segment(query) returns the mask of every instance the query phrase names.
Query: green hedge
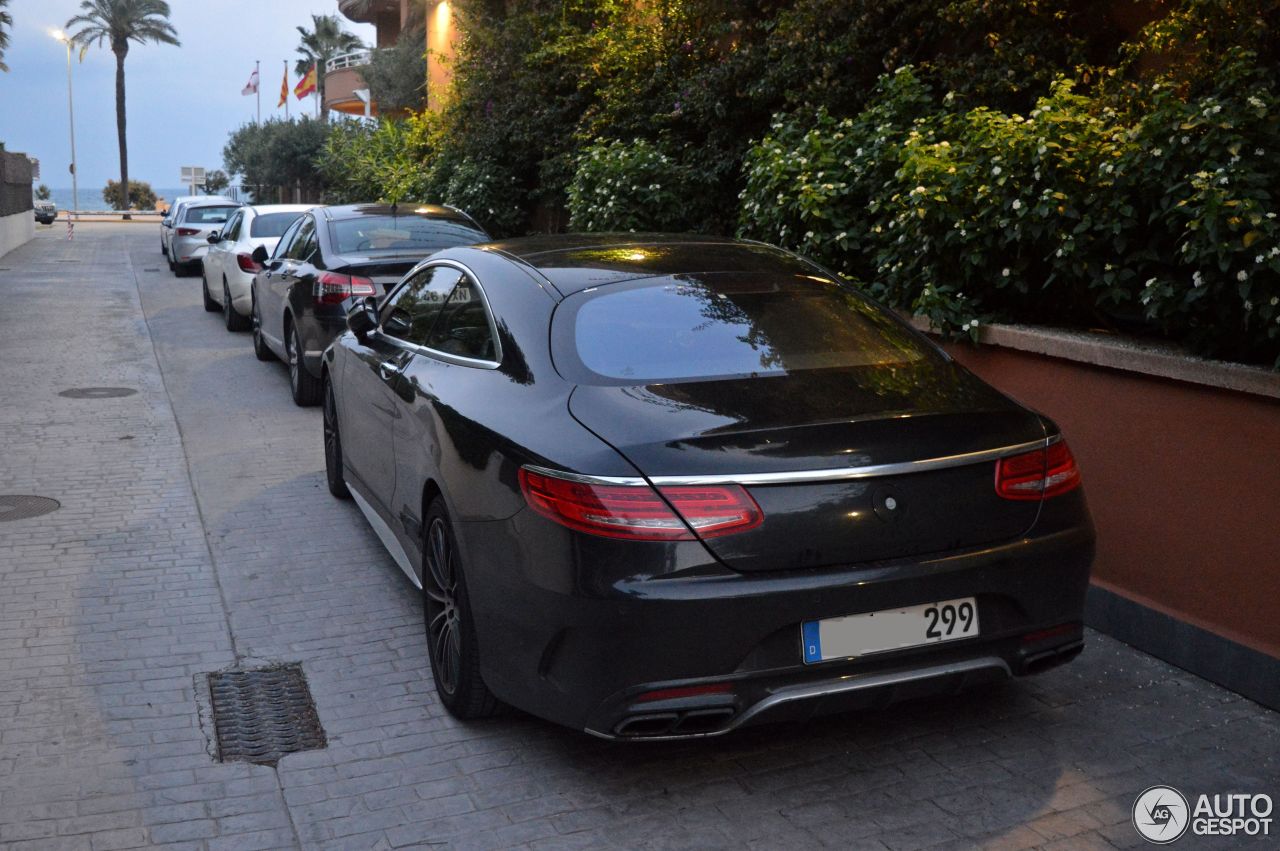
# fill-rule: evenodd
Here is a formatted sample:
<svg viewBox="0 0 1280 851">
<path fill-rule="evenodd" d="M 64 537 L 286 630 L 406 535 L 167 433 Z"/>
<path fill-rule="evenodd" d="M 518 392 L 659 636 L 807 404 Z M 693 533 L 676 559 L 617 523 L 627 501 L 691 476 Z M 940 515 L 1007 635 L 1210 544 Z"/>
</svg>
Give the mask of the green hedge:
<svg viewBox="0 0 1280 851">
<path fill-rule="evenodd" d="M 952 97 L 935 98 L 908 68 L 882 80 L 866 110 L 840 121 L 824 111 L 781 117 L 748 155 L 739 233 L 807 252 L 849 275 L 886 303 L 926 315 L 943 330 L 976 335 L 979 324 L 993 318 L 1038 323 L 1156 329 L 1207 354 L 1280 364 L 1280 223 L 1276 221 L 1280 106 L 1271 77 L 1245 52 L 1228 57 L 1204 94 L 1189 101 L 1158 81 L 1142 92 L 1127 91 L 1129 111 L 1122 115 L 1109 97 L 1080 95 L 1071 82 L 1061 78 L 1025 117 L 984 107 L 957 109 Z"/>
</svg>

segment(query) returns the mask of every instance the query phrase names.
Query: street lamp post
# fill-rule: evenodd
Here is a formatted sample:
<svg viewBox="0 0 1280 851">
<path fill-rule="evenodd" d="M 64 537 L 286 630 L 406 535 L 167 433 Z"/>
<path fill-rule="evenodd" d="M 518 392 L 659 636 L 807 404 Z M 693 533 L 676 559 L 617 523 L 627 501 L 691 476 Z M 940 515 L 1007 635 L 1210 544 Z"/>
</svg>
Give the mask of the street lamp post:
<svg viewBox="0 0 1280 851">
<path fill-rule="evenodd" d="M 75 216 L 79 209 L 78 196 L 78 178 L 76 164 L 72 78 L 71 40 L 62 30 L 51 30 L 49 35 L 64 43 L 66 49 L 67 65 L 68 99 L 71 155 L 71 172 L 73 184 L 73 209 L 70 215 Z"/>
</svg>

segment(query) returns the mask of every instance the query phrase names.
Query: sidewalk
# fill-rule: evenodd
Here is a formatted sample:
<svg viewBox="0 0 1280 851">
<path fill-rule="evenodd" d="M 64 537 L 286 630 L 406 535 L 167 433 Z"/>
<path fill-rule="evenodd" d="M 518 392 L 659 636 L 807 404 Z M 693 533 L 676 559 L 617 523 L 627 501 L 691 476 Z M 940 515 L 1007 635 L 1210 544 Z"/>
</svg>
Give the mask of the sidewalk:
<svg viewBox="0 0 1280 851">
<path fill-rule="evenodd" d="M 119 224 L 83 224 L 69 243 L 56 225 L 0 261 L 0 425 L 7 438 L 0 460 L 0 494 L 44 495 L 62 503 L 52 514 L 0 523 L 0 840 L 2 848 L 559 848 L 1124 848 L 1144 844 L 1129 822 L 1133 800 L 1147 787 L 1165 783 L 1192 793 L 1280 792 L 1280 716 L 1093 632 L 1080 660 L 1044 675 L 955 696 L 681 745 L 613 745 L 515 713 L 474 725 L 454 722 L 434 699 L 416 595 L 355 510 L 325 492 L 319 411 L 291 405 L 284 368 L 255 361 L 246 334 L 230 334 L 200 306 L 200 279 L 169 275 L 152 230 Z M 329 743 L 326 748 L 287 756 L 274 768 L 213 760 L 203 675 L 226 667 L 301 662 Z M 123 388 L 137 392 L 117 398 L 68 398 L 57 394 L 72 388 Z M 1177 848 L 1227 848 L 1241 845 L 1187 836 Z"/>
</svg>

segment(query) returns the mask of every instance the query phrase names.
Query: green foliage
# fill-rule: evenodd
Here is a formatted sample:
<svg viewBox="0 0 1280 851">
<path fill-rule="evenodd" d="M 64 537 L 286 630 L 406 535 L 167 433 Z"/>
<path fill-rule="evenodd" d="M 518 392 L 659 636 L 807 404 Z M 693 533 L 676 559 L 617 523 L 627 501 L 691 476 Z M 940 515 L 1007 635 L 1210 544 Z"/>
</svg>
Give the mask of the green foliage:
<svg viewBox="0 0 1280 851">
<path fill-rule="evenodd" d="M 1280 247 L 1275 207 L 1275 151 L 1280 145 L 1280 103 L 1269 77 L 1245 54 L 1231 54 L 1219 67 L 1212 93 L 1184 101 L 1167 85 L 1154 85 L 1149 106 L 1124 113 L 1105 99 L 1077 93 L 1070 82 L 1060 79 L 1026 116 L 983 107 L 963 109 L 950 96 L 929 107 L 928 95 L 908 69 L 885 78 L 865 111 L 840 122 L 826 114 L 781 118 L 748 156 L 740 232 L 785 244 L 843 270 L 890 304 L 928 317 L 939 329 L 976 336 L 978 324 L 994 317 L 1053 324 L 1131 326 L 1141 321 L 1208 354 L 1280 362 Z"/>
<path fill-rule="evenodd" d="M 689 170 L 643 139 L 636 139 L 629 143 L 617 141 L 592 145 L 579 155 L 573 180 L 568 189 L 569 227 L 574 230 L 593 231 L 680 231 L 689 224 L 689 199 L 696 183 Z"/>
<path fill-rule="evenodd" d="M 47 200 L 51 199 L 51 190 L 46 184 L 40 183 L 35 190 L 35 197 L 39 200 Z"/>
<path fill-rule="evenodd" d="M 152 210 L 156 208 L 157 197 L 149 183 L 131 180 L 129 184 L 129 196 L 130 204 L 129 209 L 144 210 Z M 108 180 L 106 185 L 102 192 L 103 200 L 114 210 L 122 210 L 126 209 L 121 190 L 121 184 L 113 180 Z"/>
<path fill-rule="evenodd" d="M 231 182 L 230 177 L 225 171 L 214 169 L 206 172 L 206 181 L 202 191 L 206 194 L 213 195 L 219 194 L 228 188 Z"/>
<path fill-rule="evenodd" d="M 240 175 L 242 184 L 253 191 L 256 197 L 264 198 L 269 191 L 278 187 L 291 189 L 298 185 L 308 197 L 318 196 L 323 187 L 323 178 L 315 165 L 321 154 L 331 127 L 326 121 L 303 117 L 288 121 L 271 119 L 259 124 L 250 122 L 233 132 L 223 150 L 224 166 L 229 172 Z"/>
<path fill-rule="evenodd" d="M 335 123 L 316 161 L 327 186 L 326 198 L 335 204 L 379 201 L 387 203 L 431 201 L 426 183 L 429 173 L 428 160 L 431 154 L 434 119 L 431 115 L 414 115 L 403 121 L 383 121 L 374 126 L 351 120 Z"/>
<path fill-rule="evenodd" d="M 444 202 L 467 212 L 493 236 L 508 236 L 517 233 L 526 216 L 518 203 L 517 177 L 498 162 L 469 157 L 464 157 L 448 173 L 448 179 L 443 188 L 442 197 Z"/>
<path fill-rule="evenodd" d="M 0 72 L 8 72 L 10 68 L 3 62 L 4 54 L 8 47 L 10 42 L 10 34 L 13 24 L 12 17 L 7 8 L 9 0 L 0 0 Z"/>
<path fill-rule="evenodd" d="M 394 46 L 372 51 L 369 64 L 360 67 L 360 73 L 381 115 L 398 115 L 412 111 L 420 111 L 426 108 L 426 86 L 427 70 L 426 55 L 424 51 L 425 29 L 419 27 L 404 29 Z"/>
</svg>

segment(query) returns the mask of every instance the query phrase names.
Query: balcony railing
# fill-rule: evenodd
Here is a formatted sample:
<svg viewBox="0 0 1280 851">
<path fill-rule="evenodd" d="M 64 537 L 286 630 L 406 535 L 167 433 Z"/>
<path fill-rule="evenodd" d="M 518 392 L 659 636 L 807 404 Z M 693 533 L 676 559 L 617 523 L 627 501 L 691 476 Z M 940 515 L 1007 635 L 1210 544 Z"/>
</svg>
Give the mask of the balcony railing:
<svg viewBox="0 0 1280 851">
<path fill-rule="evenodd" d="M 326 74 L 339 70 L 358 67 L 370 64 L 371 58 L 371 50 L 361 50 L 338 55 L 329 60 L 326 64 Z"/>
</svg>

